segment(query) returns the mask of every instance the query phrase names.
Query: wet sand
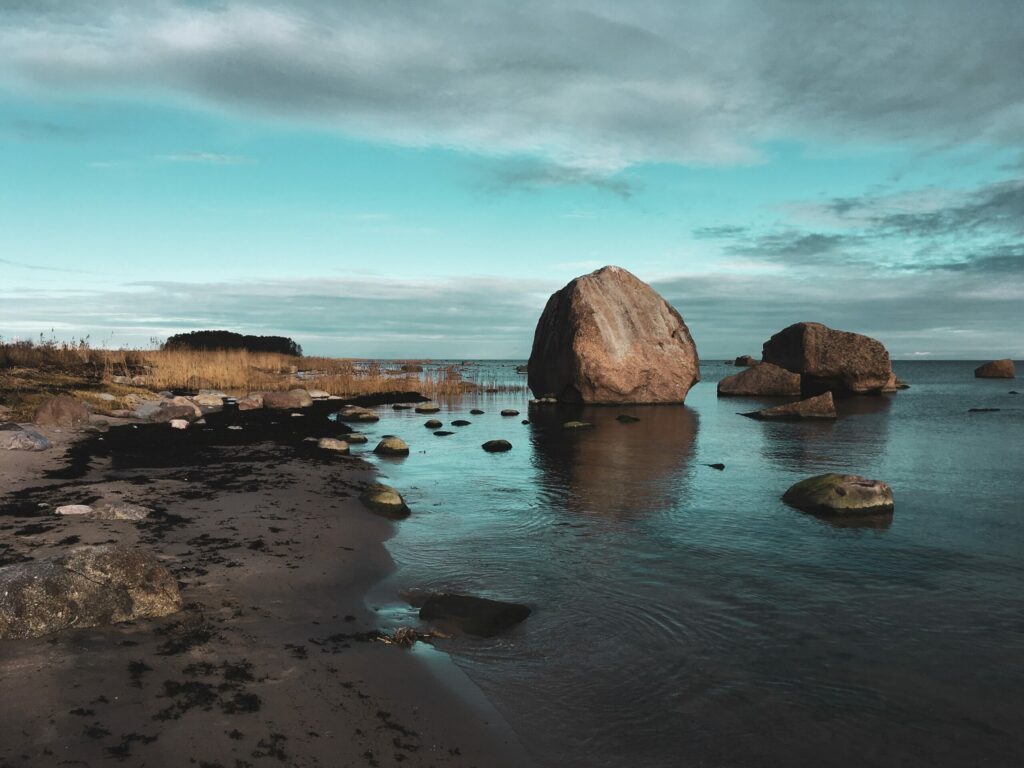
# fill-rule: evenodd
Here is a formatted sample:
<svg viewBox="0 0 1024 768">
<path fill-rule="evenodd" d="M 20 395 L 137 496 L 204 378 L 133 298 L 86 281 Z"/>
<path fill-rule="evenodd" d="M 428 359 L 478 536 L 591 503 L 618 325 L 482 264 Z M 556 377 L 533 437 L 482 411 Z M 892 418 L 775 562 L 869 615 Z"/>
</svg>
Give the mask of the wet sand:
<svg viewBox="0 0 1024 768">
<path fill-rule="evenodd" d="M 179 432 L 166 425 L 128 425 L 85 436 L 43 429 L 56 447 L 44 453 L 5 452 L 0 458 L 0 560 L 2 564 L 54 554 L 75 544 L 136 543 L 158 554 L 180 582 L 185 607 L 174 616 L 107 627 L 74 630 L 39 639 L 0 642 L 0 766 L 126 764 L 136 766 L 416 766 L 522 766 L 531 764 L 510 729 L 443 655 L 426 664 L 418 653 L 366 639 L 377 626 L 374 609 L 364 604 L 365 592 L 394 568 L 383 542 L 396 531 L 393 523 L 368 513 L 355 499 L 358 488 L 374 476 L 364 461 L 319 451 L 306 437 L 343 434 L 347 428 L 326 420 L 327 404 L 317 404 L 300 418 L 281 411 L 208 415 L 208 425 Z M 60 518 L 49 511 L 56 506 L 104 499 L 136 502 L 156 510 L 141 523 Z"/>
</svg>

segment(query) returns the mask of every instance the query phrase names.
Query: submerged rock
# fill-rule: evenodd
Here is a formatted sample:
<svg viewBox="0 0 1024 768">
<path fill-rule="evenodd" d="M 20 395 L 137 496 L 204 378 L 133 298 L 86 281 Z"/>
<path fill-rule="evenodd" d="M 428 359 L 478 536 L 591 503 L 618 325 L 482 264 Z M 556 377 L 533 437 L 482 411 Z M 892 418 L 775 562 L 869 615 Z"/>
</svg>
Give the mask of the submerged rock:
<svg viewBox="0 0 1024 768">
<path fill-rule="evenodd" d="M 66 629 L 97 626 L 171 614 L 180 609 L 181 599 L 176 580 L 150 552 L 114 545 L 75 547 L 62 556 L 0 567 L 0 639 L 20 639 L 38 637 Z"/>
<path fill-rule="evenodd" d="M 473 415 L 484 415 L 486 411 L 476 408 L 472 409 L 471 408 L 470 414 Z"/>
<path fill-rule="evenodd" d="M 796 402 L 777 406 L 757 411 L 741 414 L 751 418 L 763 420 L 821 420 L 834 419 L 838 417 L 831 392 L 826 392 L 821 395 Z"/>
<path fill-rule="evenodd" d="M 616 416 L 616 421 L 626 424 L 639 422 L 641 420 L 639 418 L 631 415 L 625 414 L 620 414 Z"/>
<path fill-rule="evenodd" d="M 577 421 L 568 421 L 563 424 L 563 428 L 570 430 L 591 428 L 595 425 L 589 422 Z"/>
<path fill-rule="evenodd" d="M 320 449 L 347 454 L 350 452 L 349 443 L 344 440 L 342 440 L 335 438 L 325 437 L 318 440 L 317 444 Z"/>
<path fill-rule="evenodd" d="M 401 495 L 392 487 L 379 483 L 373 483 L 366 488 L 359 497 L 361 502 L 373 512 L 394 519 L 401 519 L 409 516 L 410 511 Z"/>
<path fill-rule="evenodd" d="M 1015 369 L 1013 360 L 1008 358 L 992 361 L 984 364 L 975 369 L 974 374 L 976 378 L 1015 378 Z"/>
<path fill-rule="evenodd" d="M 457 427 L 462 427 L 471 425 L 471 421 L 459 419 L 461 420 L 455 420 L 451 422 L 451 425 Z"/>
<path fill-rule="evenodd" d="M 443 430 L 439 430 L 432 433 L 435 435 L 440 437 L 449 436 L 455 434 L 454 432 L 450 431 Z"/>
<path fill-rule="evenodd" d="M 393 436 L 385 436 L 374 449 L 374 453 L 383 456 L 409 456 L 409 447 L 407 443 L 400 438 Z"/>
<path fill-rule="evenodd" d="M 851 516 L 862 515 L 891 514 L 895 508 L 891 487 L 883 482 L 854 475 L 828 473 L 800 481 L 788 489 L 783 497 L 784 502 L 804 511 L 824 515 Z"/>
<path fill-rule="evenodd" d="M 537 396 L 553 394 L 558 401 L 576 403 L 682 403 L 688 391 L 699 379 L 699 361 L 694 343 L 680 314 L 652 288 L 621 267 L 608 266 L 574 280 L 551 296 L 537 325 L 528 367 L 530 388 Z"/>
<path fill-rule="evenodd" d="M 886 386 L 892 372 L 889 355 L 882 343 L 865 335 L 831 329 L 819 323 L 803 322 L 791 325 L 773 336 L 764 344 L 762 357 L 764 361 L 801 375 L 804 393 L 816 393 L 827 390 L 841 395 L 875 393 L 880 392 Z"/>
<path fill-rule="evenodd" d="M 744 371 L 723 378 L 718 384 L 717 391 L 719 396 L 740 396 L 785 397 L 799 396 L 801 392 L 801 376 L 771 363 L 755 363 Z"/>
<path fill-rule="evenodd" d="M 482 637 L 492 637 L 524 621 L 532 611 L 527 605 L 499 601 L 459 594 L 439 593 L 414 599 L 413 605 L 418 605 L 420 618 L 436 624 L 444 629 L 454 629 L 469 634 Z"/>
<path fill-rule="evenodd" d="M 520 415 L 520 411 L 513 409 L 503 409 L 500 413 L 501 416 L 506 417 L 514 417 Z"/>
<path fill-rule="evenodd" d="M 68 428 L 89 424 L 90 412 L 85 404 L 68 395 L 59 395 L 42 402 L 35 411 L 34 420 L 36 424 Z"/>
<path fill-rule="evenodd" d="M 506 452 L 512 449 L 512 445 L 509 441 L 502 439 L 498 439 L 494 440 L 490 440 L 481 445 L 485 452 Z"/>
</svg>

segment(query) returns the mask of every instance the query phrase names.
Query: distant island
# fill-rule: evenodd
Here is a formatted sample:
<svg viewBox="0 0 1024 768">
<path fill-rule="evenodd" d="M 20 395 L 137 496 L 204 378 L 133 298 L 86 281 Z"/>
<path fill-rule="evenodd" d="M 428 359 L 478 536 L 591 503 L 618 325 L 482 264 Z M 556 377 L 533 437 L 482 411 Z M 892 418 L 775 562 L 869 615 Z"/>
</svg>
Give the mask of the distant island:
<svg viewBox="0 0 1024 768">
<path fill-rule="evenodd" d="M 161 347 L 166 350 L 184 349 L 199 350 L 226 349 L 241 349 L 252 352 L 267 352 L 299 357 L 302 356 L 302 347 L 292 339 L 284 336 L 267 336 L 245 335 L 225 330 L 205 330 L 171 335 Z"/>
</svg>

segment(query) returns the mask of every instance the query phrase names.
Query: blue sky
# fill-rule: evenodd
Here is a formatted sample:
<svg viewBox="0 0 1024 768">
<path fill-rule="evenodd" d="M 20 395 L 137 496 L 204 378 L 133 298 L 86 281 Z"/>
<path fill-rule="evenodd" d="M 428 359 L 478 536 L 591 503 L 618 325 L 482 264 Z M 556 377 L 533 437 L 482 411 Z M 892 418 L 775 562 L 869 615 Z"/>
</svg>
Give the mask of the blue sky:
<svg viewBox="0 0 1024 768">
<path fill-rule="evenodd" d="M 651 283 L 682 312 L 704 358 L 757 352 L 765 338 L 793 321 L 814 320 L 875 335 L 898 357 L 1024 357 L 1024 16 L 1014 4 L 726 2 L 680 10 L 675 3 L 533 3 L 400 3 L 241 2 L 61 3 L 0 0 L 0 336 L 89 336 L 94 343 L 138 346 L 179 331 L 213 327 L 294 336 L 308 352 L 352 356 L 525 357 L 546 296 L 577 275 L 614 262 Z"/>
</svg>

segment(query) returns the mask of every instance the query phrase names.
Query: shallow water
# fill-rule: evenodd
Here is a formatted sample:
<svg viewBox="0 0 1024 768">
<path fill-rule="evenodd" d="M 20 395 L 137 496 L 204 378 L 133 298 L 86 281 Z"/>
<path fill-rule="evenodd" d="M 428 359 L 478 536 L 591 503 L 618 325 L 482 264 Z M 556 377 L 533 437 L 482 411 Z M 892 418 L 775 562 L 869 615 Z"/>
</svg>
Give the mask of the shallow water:
<svg viewBox="0 0 1024 768">
<path fill-rule="evenodd" d="M 525 394 L 496 394 L 458 401 L 437 417 L 474 422 L 439 438 L 421 425 L 429 417 L 382 408 L 383 420 L 365 433 L 397 433 L 409 442 L 413 453 L 405 460 L 378 460 L 386 477 L 404 493 L 414 512 L 388 546 L 400 568 L 372 599 L 385 602 L 403 588 L 451 589 L 527 602 L 535 609 L 530 619 L 508 635 L 492 640 L 461 639 L 443 645 L 511 722 L 541 766 L 1021 765 L 1024 761 L 1024 512 L 1020 480 L 1024 459 L 1024 396 L 1009 395 L 1019 382 L 974 379 L 972 362 L 897 362 L 895 368 L 913 387 L 895 395 L 842 402 L 843 418 L 834 423 L 764 423 L 736 415 L 768 401 L 716 398 L 714 382 L 738 369 L 707 362 L 685 406 L 528 410 Z M 789 508 L 779 500 L 786 487 L 806 476 L 836 469 L 885 480 L 895 488 L 896 514 L 874 525 L 839 527 Z M 480 366 L 488 380 L 524 381 L 509 362 Z M 493 438 L 508 438 L 515 448 L 508 454 L 486 454 L 479 445 Z M 561 422 L 580 417 L 595 424 L 592 430 L 566 432 Z M 393 623 L 410 623 L 412 615 L 400 609 L 387 614 Z M 621 412 L 640 417 L 633 425 L 614 421 Z M 497 415 L 506 406 L 523 411 L 518 418 Z M 998 413 L 967 413 L 975 407 L 1002 408 Z M 705 464 L 725 462 L 724 472 Z"/>
</svg>

